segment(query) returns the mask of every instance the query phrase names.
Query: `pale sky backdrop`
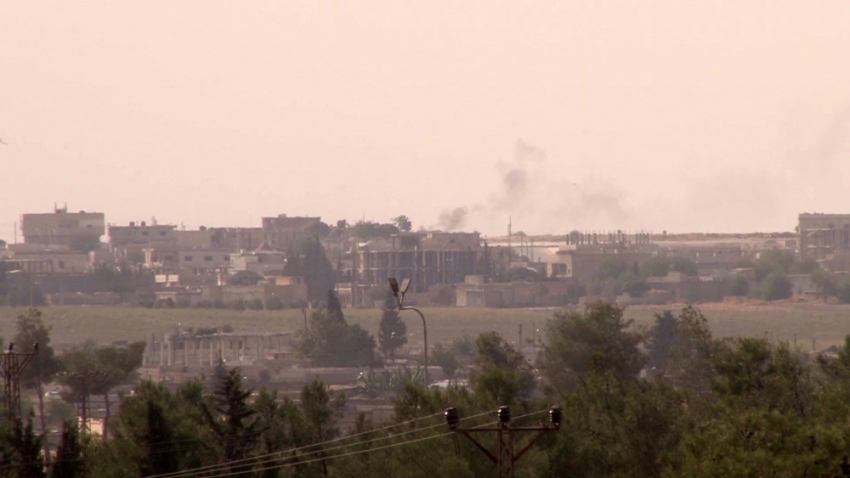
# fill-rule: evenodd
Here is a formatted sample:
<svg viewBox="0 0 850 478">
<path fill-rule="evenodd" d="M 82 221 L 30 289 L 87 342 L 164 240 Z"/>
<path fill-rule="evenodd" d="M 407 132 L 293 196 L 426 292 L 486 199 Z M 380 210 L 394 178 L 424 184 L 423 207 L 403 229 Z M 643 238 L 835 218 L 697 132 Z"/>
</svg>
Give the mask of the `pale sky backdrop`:
<svg viewBox="0 0 850 478">
<path fill-rule="evenodd" d="M 4 0 L 0 5 L 0 137 L 8 145 L 0 145 L 0 237 L 11 240 L 13 223 L 24 212 L 43 212 L 66 202 L 71 210 L 104 211 L 110 223 L 147 220 L 194 226 L 258 226 L 263 215 L 320 215 L 327 221 L 385 220 L 406 213 L 417 227 L 450 227 L 502 234 L 512 214 L 515 231 L 564 233 L 569 230 L 736 231 L 793 230 L 798 212 L 850 212 L 850 0 L 565 1 L 216 1 L 208 0 L 82 1 Z"/>
</svg>

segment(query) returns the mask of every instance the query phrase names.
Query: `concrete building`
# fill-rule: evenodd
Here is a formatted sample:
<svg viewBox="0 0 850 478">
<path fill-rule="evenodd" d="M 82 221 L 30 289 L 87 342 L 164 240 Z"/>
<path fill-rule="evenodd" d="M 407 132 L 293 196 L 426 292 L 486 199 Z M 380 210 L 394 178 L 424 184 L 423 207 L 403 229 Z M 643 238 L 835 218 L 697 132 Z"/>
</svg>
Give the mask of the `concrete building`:
<svg viewBox="0 0 850 478">
<path fill-rule="evenodd" d="M 283 275 L 283 270 L 286 263 L 286 259 L 285 254 L 281 251 L 272 250 L 264 241 L 255 249 L 249 252 L 242 251 L 230 255 L 230 272 L 234 273 L 242 271 L 248 271 L 256 273 L 263 276 L 268 276 Z"/>
<path fill-rule="evenodd" d="M 567 282 L 558 281 L 536 282 L 485 283 L 483 276 L 467 276 L 464 283 L 456 285 L 456 305 L 462 307 L 537 307 L 566 306 L 570 301 Z"/>
<path fill-rule="evenodd" d="M 103 213 L 89 213 L 82 211 L 75 213 L 69 213 L 66 208 L 54 208 L 54 213 L 29 213 L 21 215 L 21 229 L 25 243 L 45 245 L 66 246 L 78 249 L 90 249 L 90 246 L 96 246 L 105 231 L 105 218 Z"/>
<path fill-rule="evenodd" d="M 659 251 L 669 257 L 677 256 L 686 258 L 694 262 L 702 275 L 716 274 L 733 269 L 743 260 L 753 257 L 755 251 L 751 249 L 745 249 L 739 244 L 708 244 L 704 245 L 690 244 L 672 245 Z"/>
<path fill-rule="evenodd" d="M 377 286 L 387 287 L 388 277 L 411 278 L 411 292 L 418 293 L 427 292 L 428 288 L 437 283 L 454 284 L 463 282 L 465 276 L 474 274 L 480 246 L 479 233 L 410 232 L 397 234 L 387 238 L 378 238 L 357 245 L 355 257 L 356 283 L 358 288 Z"/>
<path fill-rule="evenodd" d="M 254 361 L 279 359 L 281 355 L 293 353 L 291 337 L 289 333 L 251 334 L 227 333 L 192 337 L 184 335 L 165 334 L 161 340 L 156 340 L 153 336 L 149 340 L 143 356 L 143 367 L 186 366 L 201 366 L 212 367 L 218 365 L 220 360 L 230 363 L 250 363 Z"/>
<path fill-rule="evenodd" d="M 11 259 L 26 262 L 28 266 L 33 266 L 37 268 L 40 274 L 60 273 L 65 274 L 90 272 L 93 266 L 92 253 L 72 249 L 69 245 L 46 246 L 48 245 L 22 243 L 9 245 L 8 250 Z"/>
<path fill-rule="evenodd" d="M 611 260 L 617 260 L 625 264 L 630 268 L 639 269 L 642 264 L 653 256 L 653 252 L 627 247 L 617 244 L 601 244 L 595 245 L 571 244 L 559 248 L 555 253 L 547 256 L 546 272 L 548 277 L 573 278 L 584 281 L 592 281 L 602 264 Z"/>
<path fill-rule="evenodd" d="M 810 257 L 820 260 L 832 258 L 835 254 L 846 251 L 850 251 L 850 214 L 838 214 L 804 213 L 799 215 L 798 221 L 799 249 L 801 256 Z"/>
<path fill-rule="evenodd" d="M 236 302 L 240 300 L 246 301 L 261 300 L 265 305 L 274 297 L 285 305 L 304 302 L 308 301 L 308 286 L 302 277 L 275 277 L 271 283 L 262 283 L 255 285 L 232 285 L 226 284 L 211 286 L 202 286 L 201 295 L 202 300 L 213 302 L 220 301 L 226 303 Z"/>
<path fill-rule="evenodd" d="M 262 217 L 262 223 L 263 239 L 267 246 L 275 250 L 280 250 L 284 251 L 301 239 L 311 235 L 311 227 L 317 226 L 321 221 L 321 217 L 289 217 L 284 214 L 281 214 L 276 217 Z"/>
<path fill-rule="evenodd" d="M 149 224 L 145 221 L 136 222 L 134 221 L 125 226 L 115 225 L 109 225 L 107 231 L 109 243 L 109 247 L 115 261 L 137 264 L 144 264 L 150 269 L 155 262 L 161 267 L 175 266 L 177 260 L 176 237 L 176 225 L 160 225 L 153 222 Z"/>
<path fill-rule="evenodd" d="M 177 254 L 177 266 L 180 271 L 189 271 L 196 274 L 203 273 L 225 269 L 229 268 L 232 252 L 228 249 L 211 249 L 198 248 L 194 249 L 179 250 Z"/>
</svg>

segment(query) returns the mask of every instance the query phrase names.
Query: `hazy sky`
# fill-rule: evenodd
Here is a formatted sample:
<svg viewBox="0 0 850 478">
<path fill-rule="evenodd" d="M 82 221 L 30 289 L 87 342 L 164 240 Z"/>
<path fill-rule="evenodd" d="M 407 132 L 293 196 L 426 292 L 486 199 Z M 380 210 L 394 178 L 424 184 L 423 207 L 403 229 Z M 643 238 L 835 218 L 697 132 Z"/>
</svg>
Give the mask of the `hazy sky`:
<svg viewBox="0 0 850 478">
<path fill-rule="evenodd" d="M 396 1 L 65 1 L 5 0 L 0 5 L 0 136 L 7 145 L 0 145 L 0 237 L 10 239 L 19 213 L 49 211 L 56 200 L 73 210 L 104 211 L 110 223 L 151 219 L 188 226 L 258 225 L 263 215 L 321 215 L 326 221 L 368 219 L 384 221 L 400 213 L 410 216 L 416 226 L 450 226 L 502 234 L 512 213 L 514 229 L 537 233 L 585 229 L 696 231 L 792 230 L 799 212 L 850 212 L 850 0 L 744 1 Z"/>
</svg>

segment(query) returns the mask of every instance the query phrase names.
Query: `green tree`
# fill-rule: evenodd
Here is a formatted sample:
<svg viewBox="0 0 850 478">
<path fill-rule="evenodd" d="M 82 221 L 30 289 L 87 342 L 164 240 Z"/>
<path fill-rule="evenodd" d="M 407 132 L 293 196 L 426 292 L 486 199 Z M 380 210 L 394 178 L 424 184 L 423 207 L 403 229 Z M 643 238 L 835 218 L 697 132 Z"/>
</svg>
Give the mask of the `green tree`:
<svg viewBox="0 0 850 478">
<path fill-rule="evenodd" d="M 399 231 L 398 227 L 392 224 L 381 224 L 369 221 L 358 221 L 351 229 L 354 236 L 363 239 L 368 239 L 378 237 L 387 237 L 398 233 Z"/>
<path fill-rule="evenodd" d="M 633 322 L 623 318 L 623 309 L 606 302 L 596 302 L 587 306 L 583 312 L 573 311 L 557 312 L 547 325 L 547 341 L 540 367 L 553 393 L 565 393 L 574 388 L 579 378 L 591 372 L 602 373 L 609 373 L 617 377 L 634 378 L 646 363 L 646 356 L 638 349 L 643 339 L 643 333 L 631 329 Z"/>
<path fill-rule="evenodd" d="M 327 385 L 317 379 L 301 388 L 301 405 L 305 422 L 313 443 L 319 443 L 334 439 L 340 434 L 337 424 L 342 415 L 342 411 L 345 404 L 345 394 L 333 394 Z M 327 463 L 323 460 L 321 464 L 324 474 L 328 475 Z M 321 459 L 326 456 L 322 451 L 318 455 Z"/>
<path fill-rule="evenodd" d="M 222 453 L 222 459 L 226 462 L 243 460 L 249 456 L 253 448 L 258 442 L 263 430 L 257 416 L 257 412 L 247 403 L 252 391 L 243 388 L 240 368 L 234 368 L 223 378 L 214 393 L 214 402 L 212 407 L 206 405 L 203 410 L 207 420 L 208 425 L 212 430 L 218 446 Z M 249 463 L 242 462 L 231 466 L 229 472 L 236 476 L 249 476 L 251 467 Z"/>
<path fill-rule="evenodd" d="M 786 250 L 775 249 L 767 251 L 761 252 L 759 258 L 755 261 L 753 265 L 755 269 L 757 280 L 761 281 L 771 274 L 786 274 L 792 271 L 793 266 L 797 260 L 795 255 L 792 251 Z"/>
<path fill-rule="evenodd" d="M 109 448 L 101 450 L 100 456 L 93 456 L 90 461 L 92 468 L 90 476 L 106 476 L 108 471 L 111 476 L 148 476 L 174 472 L 219 463 L 221 459 L 218 448 L 213 446 L 218 440 L 209 426 L 206 412 L 215 407 L 217 403 L 208 403 L 203 385 L 198 381 L 188 382 L 172 393 L 166 385 L 145 380 L 136 386 L 134 395 L 123 397 L 120 410 L 112 425 L 111 439 L 107 442 Z M 120 474 L 114 470 L 123 470 Z"/>
<path fill-rule="evenodd" d="M 698 265 L 693 261 L 685 257 L 679 256 L 674 256 L 671 261 L 670 269 L 673 271 L 678 272 L 684 273 L 685 275 L 693 277 L 699 275 Z"/>
<path fill-rule="evenodd" d="M 261 275 L 251 271 L 241 271 L 234 274 L 229 280 L 230 285 L 248 286 L 255 286 L 264 279 Z"/>
<path fill-rule="evenodd" d="M 818 270 L 811 274 L 811 280 L 817 291 L 819 296 L 826 300 L 830 297 L 834 297 L 838 295 L 839 285 L 838 275 L 828 271 Z"/>
<path fill-rule="evenodd" d="M 398 309 L 398 302 L 391 292 L 387 291 L 385 295 L 382 310 L 382 316 L 379 325 L 378 342 L 384 356 L 392 356 L 396 350 L 407 343 L 407 330 L 406 323 L 401 319 Z"/>
<path fill-rule="evenodd" d="M 349 325 L 346 321 L 332 291 L 328 295 L 331 309 L 315 309 L 311 315 L 309 329 L 298 331 L 297 345 L 301 353 L 312 360 L 316 364 L 322 366 L 361 366 L 371 364 L 376 344 L 373 336 L 357 324 Z"/>
<path fill-rule="evenodd" d="M 624 261 L 619 258 L 611 257 L 601 263 L 594 276 L 597 281 L 611 280 L 615 280 L 622 274 L 630 270 Z"/>
<path fill-rule="evenodd" d="M 138 341 L 124 347 L 114 346 L 97 347 L 94 351 L 95 367 L 102 375 L 102 379 L 94 383 L 91 389 L 92 393 L 102 395 L 104 400 L 105 412 L 103 431 L 103 440 L 109 439 L 109 424 L 111 416 L 111 406 L 109 394 L 113 388 L 128 380 L 132 375 L 142 364 L 146 342 Z"/>
<path fill-rule="evenodd" d="M 308 287 L 309 300 L 322 300 L 326 291 L 334 289 L 335 281 L 335 272 L 325 253 L 324 248 L 317 237 L 304 238 L 294 245 L 288 252 L 284 273 L 289 276 L 303 276 Z"/>
<path fill-rule="evenodd" d="M 412 222 L 407 216 L 403 215 L 399 215 L 399 216 L 392 218 L 391 221 L 398 229 L 400 231 L 404 232 L 408 232 L 412 230 Z"/>
<path fill-rule="evenodd" d="M 770 301 L 785 299 L 791 297 L 793 293 L 792 285 L 788 277 L 782 273 L 774 272 L 767 275 L 760 283 L 756 292 L 759 298 Z"/>
<path fill-rule="evenodd" d="M 76 424 L 71 421 L 64 421 L 60 443 L 57 447 L 55 461 L 51 470 L 51 478 L 81 478 L 86 476 L 86 472 L 84 452 L 84 448 L 81 442 Z"/>
<path fill-rule="evenodd" d="M 733 296 L 745 297 L 749 295 L 750 291 L 750 287 L 749 280 L 743 275 L 738 274 L 734 276 L 731 281 L 729 292 Z"/>
<path fill-rule="evenodd" d="M 475 343 L 476 347 L 475 366 L 470 373 L 470 381 L 476 393 L 484 403 L 495 405 L 508 405 L 529 399 L 535 387 L 535 378 L 530 364 L 515 348 L 496 332 L 487 332 L 479 335 Z"/>
<path fill-rule="evenodd" d="M 682 397 L 674 390 L 662 384 L 620 379 L 606 373 L 598 374 L 594 372 L 585 378 L 581 386 L 566 396 L 564 402 L 564 423 L 552 439 L 553 443 L 548 449 L 548 459 L 542 458 L 534 465 L 539 472 L 528 476 L 556 477 L 577 476 L 600 477 L 649 477 L 667 476 L 670 470 L 665 469 L 668 451 L 677 442 L 683 406 Z"/>
<path fill-rule="evenodd" d="M 19 418 L 15 418 L 12 424 L 10 435 L 7 439 L 11 450 L 10 462 L 6 472 L 10 472 L 10 476 L 18 478 L 46 478 L 42 449 L 42 443 L 43 437 L 36 433 L 32 421 L 32 414 L 24 421 Z"/>
<path fill-rule="evenodd" d="M 665 256 L 655 256 L 644 262 L 640 267 L 640 272 L 643 277 L 665 277 L 671 269 L 671 260 Z"/>
<path fill-rule="evenodd" d="M 454 288 L 448 284 L 437 283 L 429 287 L 427 294 L 428 299 L 431 304 L 438 306 L 450 306 L 455 304 L 455 293 Z"/>
<path fill-rule="evenodd" d="M 441 368 L 445 376 L 450 379 L 454 378 L 460 366 L 456 356 L 451 350 L 444 347 L 442 343 L 437 343 L 432 349 L 431 354 L 432 362 Z"/>
<path fill-rule="evenodd" d="M 654 313 L 655 321 L 647 334 L 646 347 L 648 351 L 647 363 L 647 367 L 662 372 L 667 369 L 670 359 L 670 354 L 677 337 L 677 330 L 679 326 L 679 319 L 669 310 L 665 310 L 662 314 Z"/>
<path fill-rule="evenodd" d="M 716 376 L 713 364 L 713 359 L 725 346 L 724 342 L 713 338 L 707 319 L 699 310 L 692 306 L 686 306 L 679 314 L 673 342 L 669 352 L 670 358 L 664 376 L 674 385 L 680 388 L 692 390 L 703 394 L 708 392 Z"/>
<path fill-rule="evenodd" d="M 61 369 L 61 364 L 56 356 L 52 346 L 50 334 L 51 328 L 44 325 L 41 310 L 30 308 L 23 314 L 17 317 L 16 334 L 12 342 L 21 347 L 28 348 L 38 344 L 39 348 L 38 354 L 34 357 L 31 365 L 23 369 L 20 378 L 22 387 L 35 390 L 38 398 L 38 410 L 41 434 L 46 434 L 46 428 L 44 406 L 44 385 L 51 382 L 55 376 Z"/>
<path fill-rule="evenodd" d="M 3 304 L 16 307 L 23 306 L 30 306 L 32 307 L 45 305 L 46 301 L 41 288 L 33 275 L 22 271 L 7 271 L 3 269 L 4 272 L 0 273 L 0 304 Z"/>
</svg>

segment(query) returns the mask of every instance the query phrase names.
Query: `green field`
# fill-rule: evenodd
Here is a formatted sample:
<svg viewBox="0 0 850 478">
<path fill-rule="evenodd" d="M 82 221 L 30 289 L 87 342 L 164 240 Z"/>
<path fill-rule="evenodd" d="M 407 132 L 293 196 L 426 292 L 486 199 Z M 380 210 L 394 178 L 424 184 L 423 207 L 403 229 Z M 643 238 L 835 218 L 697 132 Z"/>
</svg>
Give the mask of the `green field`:
<svg viewBox="0 0 850 478">
<path fill-rule="evenodd" d="M 96 306 L 58 306 L 42 308 L 44 321 L 53 328 L 53 342 L 59 348 L 91 339 L 99 343 L 109 343 L 120 340 L 141 340 L 153 334 L 162 334 L 181 328 L 231 325 L 239 332 L 294 332 L 303 326 L 303 317 L 300 310 L 269 311 L 239 311 L 204 309 L 156 309 Z M 843 342 L 844 336 L 850 332 L 850 306 L 788 302 L 779 304 L 755 304 L 743 305 L 721 304 L 704 304 L 699 307 L 708 318 L 716 336 L 767 336 L 774 340 L 786 340 L 811 350 L 813 338 L 818 350 Z M 516 340 L 519 324 L 523 325 L 524 338 L 530 338 L 534 328 L 541 329 L 554 310 L 459 308 L 423 308 L 428 323 L 429 343 L 445 342 L 464 334 L 474 335 L 494 329 L 512 341 Z M 358 323 L 371 332 L 376 333 L 381 312 L 376 309 L 345 309 L 348 322 Z M 631 306 L 626 311 L 626 316 L 633 319 L 639 327 L 652 324 L 653 313 L 666 308 L 655 306 Z M 0 308 L 0 336 L 7 340 L 14 334 L 15 319 L 24 309 Z M 401 316 L 407 320 L 411 345 L 421 342 L 420 318 L 413 312 L 403 312 Z M 675 310 L 682 306 L 668 306 Z"/>
</svg>

